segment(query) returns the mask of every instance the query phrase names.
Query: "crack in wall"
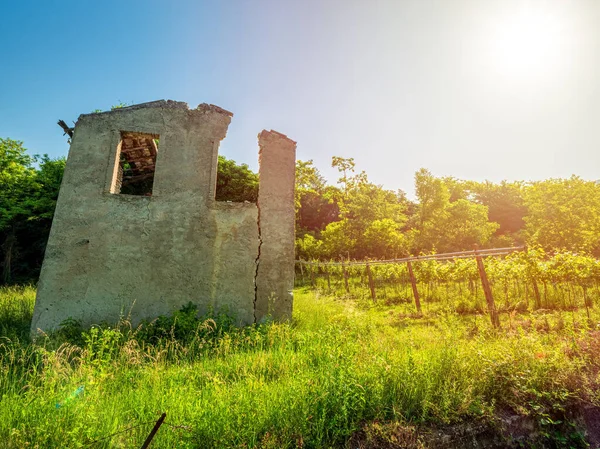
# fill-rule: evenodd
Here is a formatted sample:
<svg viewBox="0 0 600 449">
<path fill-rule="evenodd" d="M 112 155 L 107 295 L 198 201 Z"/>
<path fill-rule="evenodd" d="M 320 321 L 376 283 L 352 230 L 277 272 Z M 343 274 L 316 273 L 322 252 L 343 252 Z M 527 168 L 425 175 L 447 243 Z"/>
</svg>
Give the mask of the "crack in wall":
<svg viewBox="0 0 600 449">
<path fill-rule="evenodd" d="M 257 323 L 257 310 L 258 288 L 257 281 L 258 277 L 262 243 L 263 243 L 261 231 L 261 211 L 259 203 L 257 199 L 257 206 L 258 214 L 257 218 L 258 236 L 259 243 L 258 246 L 257 256 L 255 260 L 256 270 L 255 268 L 254 285 L 254 298 L 253 305 L 254 323 Z"/>
<path fill-rule="evenodd" d="M 86 325 L 113 319 L 129 304 L 129 298 L 138 298 L 131 319 L 135 322 L 171 313 L 187 301 L 196 302 L 201 310 L 218 309 L 237 317 L 236 324 L 247 325 L 273 319 L 289 319 L 293 300 L 286 287 L 293 285 L 293 231 L 293 198 L 295 143 L 280 133 L 263 130 L 258 136 L 260 191 L 260 204 L 229 204 L 215 200 L 219 145 L 225 136 L 232 114 L 214 106 L 201 105 L 198 109 L 189 109 L 184 103 L 158 102 L 98 114 L 82 115 L 76 126 L 46 255 L 39 283 L 33 332 L 38 328 L 51 331 L 70 315 Z M 120 152 L 129 153 L 128 162 L 140 170 L 154 163 L 153 195 L 127 193 L 113 185 L 118 168 L 123 168 Z M 146 135 L 143 145 L 125 143 L 126 137 Z M 162 268 L 156 276 L 148 272 L 148 266 L 160 262 Z M 126 260 L 125 264 L 112 264 L 111 260 Z M 160 135 L 159 149 L 152 144 Z M 100 216 L 98 210 L 108 211 Z"/>
</svg>

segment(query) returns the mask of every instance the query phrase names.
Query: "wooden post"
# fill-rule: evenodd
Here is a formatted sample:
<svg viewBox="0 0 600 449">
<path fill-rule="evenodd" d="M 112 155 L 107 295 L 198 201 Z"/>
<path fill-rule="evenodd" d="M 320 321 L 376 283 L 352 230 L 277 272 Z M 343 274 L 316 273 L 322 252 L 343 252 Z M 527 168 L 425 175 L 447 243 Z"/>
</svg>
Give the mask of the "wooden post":
<svg viewBox="0 0 600 449">
<path fill-rule="evenodd" d="M 315 282 L 315 266 L 317 266 L 313 264 L 310 268 L 311 280 L 311 284 L 314 289 L 316 287 Z M 317 267 L 318 269 L 318 266 Z"/>
<path fill-rule="evenodd" d="M 367 262 L 366 267 L 366 273 L 368 277 L 368 281 L 372 300 L 375 301 L 376 299 L 376 295 L 374 283 L 372 275 L 370 268 L 370 266 Z"/>
<path fill-rule="evenodd" d="M 415 276 L 413 271 L 411 261 L 407 261 L 407 266 L 411 284 L 416 307 L 418 314 L 422 314 L 420 299 Z"/>
<path fill-rule="evenodd" d="M 591 319 L 590 314 L 588 301 L 587 288 L 586 286 L 582 286 L 584 299 L 584 304 L 585 306 L 588 319 L 588 322 L 591 322 Z"/>
<path fill-rule="evenodd" d="M 331 291 L 331 286 L 330 279 L 329 268 L 328 270 L 327 265 L 325 265 L 325 272 L 327 280 L 328 291 Z"/>
<path fill-rule="evenodd" d="M 166 413 L 162 413 L 162 414 L 156 423 L 148 436 L 141 447 L 141 449 L 147 449 L 152 441 L 154 437 L 163 423 L 166 417 Z"/>
<path fill-rule="evenodd" d="M 527 257 L 526 258 L 529 270 L 529 274 L 532 283 L 535 301 L 535 307 L 539 309 L 541 306 L 541 298 L 539 290 L 535 276 L 533 272 L 533 263 L 529 257 L 528 248 L 527 244 L 524 247 L 524 251 Z"/>
<path fill-rule="evenodd" d="M 500 328 L 500 323 L 499 318 L 494 301 L 490 285 L 486 274 L 484 265 L 482 257 L 478 254 L 477 249 L 477 245 L 475 245 L 474 252 L 481 281 L 489 311 L 492 324 L 495 328 Z"/>
<path fill-rule="evenodd" d="M 348 273 L 346 267 L 343 263 L 342 266 L 345 288 L 348 295 L 350 293 L 349 289 L 348 276 L 349 278 Z"/>
<path fill-rule="evenodd" d="M 300 265 L 301 277 L 302 281 L 302 285 L 304 285 L 305 280 L 304 275 L 303 262 L 300 262 L 299 265 Z"/>
<path fill-rule="evenodd" d="M 532 274 L 531 279 L 532 281 L 536 308 L 541 308 L 541 298 L 537 282 L 534 276 Z"/>
</svg>

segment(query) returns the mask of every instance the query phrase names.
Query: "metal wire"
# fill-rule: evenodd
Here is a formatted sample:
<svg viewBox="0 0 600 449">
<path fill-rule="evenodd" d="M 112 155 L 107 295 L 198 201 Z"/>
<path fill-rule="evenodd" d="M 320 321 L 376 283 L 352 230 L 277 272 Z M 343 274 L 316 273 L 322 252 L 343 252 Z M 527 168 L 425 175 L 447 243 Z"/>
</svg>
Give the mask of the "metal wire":
<svg viewBox="0 0 600 449">
<path fill-rule="evenodd" d="M 331 266 L 342 266 L 365 265 L 367 264 L 372 265 L 409 262 L 428 261 L 439 261 L 457 259 L 471 258 L 475 256 L 479 256 L 484 257 L 506 255 L 511 253 L 525 250 L 525 246 L 517 247 L 497 248 L 466 251 L 445 253 L 439 254 L 409 257 L 405 258 L 381 260 L 356 261 L 336 262 L 316 262 L 300 260 L 296 260 L 295 262 L 302 265 Z"/>
</svg>

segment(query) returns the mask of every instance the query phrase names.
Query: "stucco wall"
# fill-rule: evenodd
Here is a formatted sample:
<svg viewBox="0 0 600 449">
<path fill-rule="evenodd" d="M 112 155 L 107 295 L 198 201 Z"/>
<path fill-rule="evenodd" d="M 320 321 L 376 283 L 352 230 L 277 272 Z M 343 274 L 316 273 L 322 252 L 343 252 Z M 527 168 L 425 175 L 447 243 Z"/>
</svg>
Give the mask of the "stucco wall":
<svg viewBox="0 0 600 449">
<path fill-rule="evenodd" d="M 255 314 L 258 321 L 267 315 L 280 316 L 291 316 L 293 299 L 292 292 L 294 280 L 294 236 L 295 214 L 294 196 L 295 182 L 295 143 L 283 135 L 273 131 L 264 131 L 258 135 L 259 142 L 260 186 L 258 198 L 258 206 L 260 210 L 260 229 L 261 239 L 260 256 L 257 269 L 257 297 Z"/>
<path fill-rule="evenodd" d="M 130 316 L 134 323 L 143 319 L 171 313 L 191 301 L 203 312 L 224 309 L 242 324 L 250 323 L 265 316 L 262 307 L 256 314 L 255 306 L 261 303 L 258 291 L 261 264 L 270 265 L 272 256 L 258 257 L 262 246 L 278 245 L 271 238 L 260 235 L 259 210 L 256 204 L 220 202 L 214 201 L 219 143 L 225 136 L 232 114 L 213 105 L 203 105 L 190 110 L 184 102 L 160 101 L 98 114 L 82 115 L 76 124 L 39 283 L 31 331 L 55 329 L 65 319 L 74 318 L 86 325 L 103 322 L 115 322 L 121 315 Z M 268 214 L 269 200 L 262 201 L 265 211 L 261 216 L 280 224 L 287 231 L 277 237 L 287 257 L 278 257 L 280 283 L 267 282 L 268 295 L 279 296 L 286 292 L 285 306 L 271 312 L 275 318 L 288 318 L 291 313 L 291 299 L 286 291 L 293 283 L 293 196 L 294 168 L 289 166 L 290 157 L 295 162 L 295 143 L 280 134 L 264 132 L 268 136 L 277 136 L 272 146 L 261 147 L 261 152 L 273 155 L 269 167 L 261 165 L 260 178 L 269 179 L 269 171 L 285 168 L 284 185 L 292 184 L 292 195 L 288 206 Z M 160 135 L 152 196 L 136 196 L 111 193 L 118 164 L 116 158 L 122 132 L 139 132 Z M 272 280 L 274 274 L 272 267 L 267 277 Z M 282 142 L 287 150 L 282 153 Z M 280 164 L 278 158 L 288 162 Z"/>
</svg>

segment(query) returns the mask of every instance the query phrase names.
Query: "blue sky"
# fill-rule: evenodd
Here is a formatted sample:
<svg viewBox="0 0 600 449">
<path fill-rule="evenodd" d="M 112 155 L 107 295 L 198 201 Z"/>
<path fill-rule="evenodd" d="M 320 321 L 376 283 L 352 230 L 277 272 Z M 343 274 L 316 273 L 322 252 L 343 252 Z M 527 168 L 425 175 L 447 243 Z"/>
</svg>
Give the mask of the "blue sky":
<svg viewBox="0 0 600 449">
<path fill-rule="evenodd" d="M 492 0 L 284 1 L 95 1 L 4 2 L 0 8 L 0 53 L 4 65 L 0 75 L 0 136 L 21 140 L 33 152 L 61 156 L 69 150 L 56 121 L 61 118 L 71 124 L 80 114 L 121 102 L 137 103 L 161 99 L 185 100 L 192 107 L 204 102 L 216 104 L 235 113 L 220 153 L 257 169 L 257 133 L 263 129 L 275 129 L 298 141 L 298 159 L 313 159 L 328 179 L 335 182 L 336 174 L 329 166 L 332 155 L 355 158 L 358 168 L 366 170 L 372 181 L 393 189 L 400 188 L 412 195 L 414 171 L 424 166 L 437 175 L 479 180 L 530 180 L 578 175 L 588 179 L 600 179 L 600 26 L 600 2 L 590 0 L 568 1 Z"/>
</svg>

